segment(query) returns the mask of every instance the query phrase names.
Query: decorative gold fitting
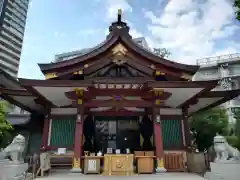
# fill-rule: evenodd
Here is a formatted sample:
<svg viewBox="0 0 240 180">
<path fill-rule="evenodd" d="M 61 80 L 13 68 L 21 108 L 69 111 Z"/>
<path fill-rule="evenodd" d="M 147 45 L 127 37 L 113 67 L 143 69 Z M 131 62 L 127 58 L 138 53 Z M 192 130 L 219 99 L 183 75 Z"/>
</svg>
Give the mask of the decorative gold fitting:
<svg viewBox="0 0 240 180">
<path fill-rule="evenodd" d="M 47 79 L 51 79 L 57 77 L 56 73 L 48 73 L 46 74 L 45 75 L 46 80 Z"/>
<path fill-rule="evenodd" d="M 74 157 L 73 162 L 73 167 L 76 168 L 80 168 L 80 158 L 78 158 Z"/>
<path fill-rule="evenodd" d="M 156 71 L 155 74 L 157 76 L 161 75 L 161 72 L 160 71 Z"/>
<path fill-rule="evenodd" d="M 82 104 L 83 103 L 82 99 L 78 98 L 77 102 L 78 104 Z"/>
<path fill-rule="evenodd" d="M 77 97 L 82 97 L 83 95 L 84 90 L 81 88 L 77 88 L 73 90 L 76 92 Z"/>
<path fill-rule="evenodd" d="M 76 74 L 82 75 L 83 74 L 83 70 L 80 70 L 75 72 L 72 74 L 78 75 Z"/>
<path fill-rule="evenodd" d="M 165 73 L 157 70 L 156 72 L 155 70 L 155 75 L 157 76 L 161 75 L 165 75 Z"/>
<path fill-rule="evenodd" d="M 158 160 L 158 166 L 159 168 L 163 168 L 164 166 L 164 162 L 163 158 L 159 159 Z"/>
<path fill-rule="evenodd" d="M 120 43 L 116 45 L 112 50 L 113 55 L 118 56 L 124 56 L 127 52 L 128 50 Z"/>
<path fill-rule="evenodd" d="M 161 104 L 161 100 L 160 99 L 156 99 L 155 102 L 156 105 L 160 105 Z"/>
<path fill-rule="evenodd" d="M 118 9 L 118 15 L 122 15 L 122 9 Z"/>
<path fill-rule="evenodd" d="M 163 90 L 155 90 L 154 93 L 155 96 L 161 96 L 163 94 Z"/>
<path fill-rule="evenodd" d="M 156 66 L 153 64 L 151 64 L 150 67 L 152 69 L 156 69 Z"/>
</svg>

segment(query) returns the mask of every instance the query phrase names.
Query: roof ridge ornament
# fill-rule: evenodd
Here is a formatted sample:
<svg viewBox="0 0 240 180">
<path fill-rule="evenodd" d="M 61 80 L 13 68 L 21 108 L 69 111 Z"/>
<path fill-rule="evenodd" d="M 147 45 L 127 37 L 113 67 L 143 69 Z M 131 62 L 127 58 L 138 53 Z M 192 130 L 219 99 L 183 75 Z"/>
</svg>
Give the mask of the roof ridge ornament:
<svg viewBox="0 0 240 180">
<path fill-rule="evenodd" d="M 110 34 L 112 32 L 116 29 L 120 30 L 124 30 L 128 32 L 129 32 L 129 28 L 127 24 L 127 23 L 122 21 L 122 9 L 118 9 L 117 17 L 117 21 L 113 22 L 109 28 L 109 29 Z"/>
<path fill-rule="evenodd" d="M 122 22 L 122 9 L 118 9 L 118 22 L 117 20 L 118 23 Z"/>
</svg>

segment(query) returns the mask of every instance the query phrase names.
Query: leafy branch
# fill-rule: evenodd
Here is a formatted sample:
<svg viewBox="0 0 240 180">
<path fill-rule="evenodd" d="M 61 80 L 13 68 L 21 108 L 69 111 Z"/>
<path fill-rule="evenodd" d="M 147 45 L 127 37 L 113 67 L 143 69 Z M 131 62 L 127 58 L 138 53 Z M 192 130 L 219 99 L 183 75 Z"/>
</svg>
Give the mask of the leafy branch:
<svg viewBox="0 0 240 180">
<path fill-rule="evenodd" d="M 234 6 L 236 9 L 236 19 L 240 21 L 240 0 L 235 0 L 234 2 Z"/>
</svg>

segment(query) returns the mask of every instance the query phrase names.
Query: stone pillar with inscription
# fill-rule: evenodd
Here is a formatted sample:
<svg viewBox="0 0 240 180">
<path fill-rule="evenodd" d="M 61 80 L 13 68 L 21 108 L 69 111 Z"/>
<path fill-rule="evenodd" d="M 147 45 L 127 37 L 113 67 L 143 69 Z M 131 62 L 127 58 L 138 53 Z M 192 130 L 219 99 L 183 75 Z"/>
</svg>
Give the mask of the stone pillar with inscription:
<svg viewBox="0 0 240 180">
<path fill-rule="evenodd" d="M 163 142 L 162 131 L 162 127 L 160 113 L 160 108 L 158 108 L 155 106 L 159 106 L 161 103 L 159 96 L 161 96 L 162 92 L 160 91 L 155 91 L 154 107 L 153 110 L 153 117 L 152 115 L 154 130 L 154 136 L 156 151 L 156 158 L 157 162 L 156 173 L 166 172 L 166 170 L 164 166 L 164 155 Z"/>
<path fill-rule="evenodd" d="M 83 148 L 82 150 L 83 138 L 83 125 L 84 113 L 83 100 L 83 96 L 84 90 L 79 88 L 77 89 L 75 89 L 77 100 L 77 108 L 76 123 L 75 134 L 74 149 L 73 166 L 71 172 L 81 173 L 82 172 L 81 159 Z"/>
</svg>

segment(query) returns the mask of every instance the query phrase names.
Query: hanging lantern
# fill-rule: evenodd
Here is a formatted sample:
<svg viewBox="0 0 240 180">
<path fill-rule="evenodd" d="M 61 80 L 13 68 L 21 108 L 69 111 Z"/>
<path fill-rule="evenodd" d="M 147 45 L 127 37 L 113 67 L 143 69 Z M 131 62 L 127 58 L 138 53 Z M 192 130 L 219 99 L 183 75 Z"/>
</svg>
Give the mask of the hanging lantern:
<svg viewBox="0 0 240 180">
<path fill-rule="evenodd" d="M 77 114 L 77 123 L 81 123 L 81 115 L 79 114 Z"/>
<path fill-rule="evenodd" d="M 161 122 L 161 120 L 160 115 L 156 115 L 156 123 L 160 124 Z"/>
</svg>

